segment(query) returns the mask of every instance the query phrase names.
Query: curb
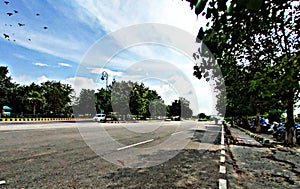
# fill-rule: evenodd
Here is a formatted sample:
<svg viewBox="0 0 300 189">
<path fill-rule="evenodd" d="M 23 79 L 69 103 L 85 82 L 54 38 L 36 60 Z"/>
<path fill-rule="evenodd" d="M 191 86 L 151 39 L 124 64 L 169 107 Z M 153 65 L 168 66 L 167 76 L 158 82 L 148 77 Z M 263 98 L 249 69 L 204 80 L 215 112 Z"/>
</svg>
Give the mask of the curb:
<svg viewBox="0 0 300 189">
<path fill-rule="evenodd" d="M 30 121 L 61 121 L 78 120 L 77 118 L 0 118 L 0 122 L 18 122 L 27 121 L 25 122 Z"/>
<path fill-rule="evenodd" d="M 278 142 L 272 141 L 270 141 L 270 139 L 263 137 L 257 134 L 251 132 L 245 129 L 235 125 L 233 127 L 237 128 L 242 131 L 246 134 L 250 136 L 260 143 L 265 146 L 269 146 L 271 145 L 278 144 Z M 228 128 L 228 125 L 227 126 Z"/>
<path fill-rule="evenodd" d="M 227 128 L 230 130 L 230 134 L 232 135 L 235 140 L 235 142 L 242 145 L 245 144 L 244 140 L 239 137 L 237 133 L 236 135 L 236 131 L 235 133 L 231 128 Z"/>
<path fill-rule="evenodd" d="M 220 177 L 218 183 L 219 181 L 219 189 L 227 189 L 227 185 L 226 172 L 225 160 L 226 156 L 225 145 L 224 128 L 224 126 L 222 123 L 221 138 L 221 143 L 220 160 L 220 166 L 219 171 Z"/>
<path fill-rule="evenodd" d="M 4 124 L 25 123 L 41 123 L 56 122 L 54 121 L 60 122 L 58 121 L 67 122 L 86 121 L 93 121 L 89 118 L 87 119 L 85 118 L 0 118 L 0 124 Z"/>
</svg>

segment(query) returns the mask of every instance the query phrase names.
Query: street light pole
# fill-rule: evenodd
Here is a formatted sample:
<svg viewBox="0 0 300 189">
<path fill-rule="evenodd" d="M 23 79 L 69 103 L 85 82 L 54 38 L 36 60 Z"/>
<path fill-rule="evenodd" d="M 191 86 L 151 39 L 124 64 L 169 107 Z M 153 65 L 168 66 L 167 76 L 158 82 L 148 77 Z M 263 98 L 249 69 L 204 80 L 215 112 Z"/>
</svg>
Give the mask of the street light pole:
<svg viewBox="0 0 300 189">
<path fill-rule="evenodd" d="M 105 70 L 104 72 L 103 70 L 101 80 L 104 80 L 105 78 L 106 82 L 106 90 L 105 97 L 105 101 L 107 100 L 107 94 L 108 90 L 107 92 L 108 88 L 108 74 Z M 106 109 L 107 109 L 106 106 L 105 104 L 105 108 Z M 105 103 L 106 105 L 107 104 L 106 101 Z"/>
<path fill-rule="evenodd" d="M 105 70 L 104 72 L 103 70 L 101 80 L 107 79 L 106 80 L 106 90 L 107 92 L 108 82 L 108 74 Z"/>
</svg>

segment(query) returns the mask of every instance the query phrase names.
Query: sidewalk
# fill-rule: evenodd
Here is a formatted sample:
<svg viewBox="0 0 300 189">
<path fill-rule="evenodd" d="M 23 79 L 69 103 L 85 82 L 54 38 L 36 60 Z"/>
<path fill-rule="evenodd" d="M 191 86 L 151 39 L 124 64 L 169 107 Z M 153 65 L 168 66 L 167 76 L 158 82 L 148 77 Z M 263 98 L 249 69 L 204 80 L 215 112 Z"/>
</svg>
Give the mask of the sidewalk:
<svg viewBox="0 0 300 189">
<path fill-rule="evenodd" d="M 254 188 L 258 189 L 275 188 L 288 188 L 286 189 L 295 188 L 300 188 L 300 148 L 287 148 L 280 145 L 264 145 L 264 142 L 269 139 L 250 133 L 246 133 L 237 128 L 232 127 L 228 127 L 231 133 L 231 136 L 235 142 L 235 143 L 229 145 L 227 150 L 229 155 L 227 158 L 228 160 L 226 165 L 228 170 L 227 174 L 228 182 L 228 188 Z"/>
<path fill-rule="evenodd" d="M 238 142 L 238 144 L 243 145 L 261 146 L 263 146 L 262 144 L 249 135 L 245 134 L 243 130 L 242 132 L 240 129 L 233 127 L 229 127 L 230 132 L 231 130 L 231 135 L 236 139 L 234 140 Z"/>
</svg>

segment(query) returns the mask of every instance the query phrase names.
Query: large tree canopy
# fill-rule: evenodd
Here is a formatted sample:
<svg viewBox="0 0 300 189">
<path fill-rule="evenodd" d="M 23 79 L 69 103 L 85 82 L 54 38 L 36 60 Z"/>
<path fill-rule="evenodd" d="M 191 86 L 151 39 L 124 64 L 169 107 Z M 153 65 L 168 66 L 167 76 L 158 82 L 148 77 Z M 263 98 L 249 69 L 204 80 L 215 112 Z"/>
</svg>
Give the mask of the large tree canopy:
<svg viewBox="0 0 300 189">
<path fill-rule="evenodd" d="M 300 72 L 299 61 L 300 57 L 299 52 L 299 23 L 299 2 L 291 0 L 284 1 L 272 0 L 268 1 L 260 0 L 226 0 L 222 1 L 212 0 L 187 0 L 197 15 L 201 14 L 206 17 L 209 21 L 206 28 L 200 28 L 197 41 L 206 44 L 214 55 L 217 60 L 224 77 L 227 92 L 226 96 L 228 113 L 233 114 L 242 114 L 246 115 L 252 112 L 259 114 L 272 108 L 284 106 L 287 113 L 287 130 L 288 136 L 286 142 L 288 144 L 292 144 L 294 122 L 293 109 L 295 102 L 299 100 L 299 96 L 300 86 L 299 87 Z M 195 75 L 199 78 L 204 77 L 207 73 L 211 74 L 209 65 L 205 64 L 195 65 Z M 193 56 L 197 59 L 201 56 Z"/>
</svg>

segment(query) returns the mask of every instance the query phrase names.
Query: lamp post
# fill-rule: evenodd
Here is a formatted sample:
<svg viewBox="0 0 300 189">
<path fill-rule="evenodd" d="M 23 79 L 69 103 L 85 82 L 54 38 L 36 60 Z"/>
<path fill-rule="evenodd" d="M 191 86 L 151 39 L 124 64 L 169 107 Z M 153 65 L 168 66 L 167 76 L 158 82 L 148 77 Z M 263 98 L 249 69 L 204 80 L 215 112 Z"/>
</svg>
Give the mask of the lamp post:
<svg viewBox="0 0 300 189">
<path fill-rule="evenodd" d="M 103 70 L 101 80 L 107 79 L 106 80 L 106 90 L 107 92 L 108 82 L 108 74 L 105 70 L 104 72 Z"/>
<path fill-rule="evenodd" d="M 103 70 L 101 80 L 106 80 L 106 86 L 105 99 L 104 98 L 105 102 L 105 108 L 107 111 L 106 103 L 107 105 L 106 99 L 107 101 L 107 94 L 108 90 L 107 92 L 108 84 L 108 74 L 105 70 L 104 72 Z"/>
</svg>

